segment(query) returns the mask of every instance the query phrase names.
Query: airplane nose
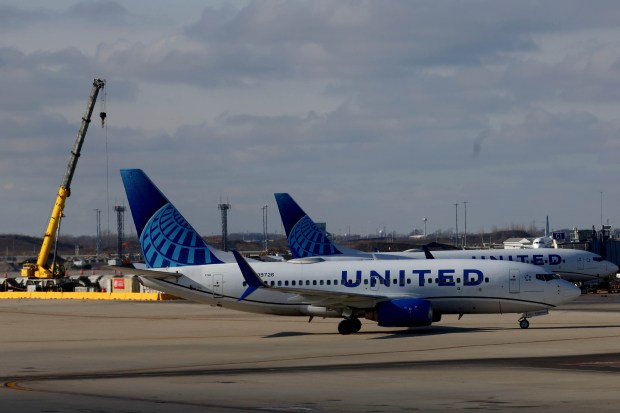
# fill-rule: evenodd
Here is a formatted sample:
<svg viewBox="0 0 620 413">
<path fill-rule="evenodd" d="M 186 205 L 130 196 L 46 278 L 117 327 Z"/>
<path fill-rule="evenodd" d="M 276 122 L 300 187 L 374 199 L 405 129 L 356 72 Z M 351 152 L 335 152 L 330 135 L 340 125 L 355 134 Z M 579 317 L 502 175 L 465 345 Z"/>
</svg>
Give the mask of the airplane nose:
<svg viewBox="0 0 620 413">
<path fill-rule="evenodd" d="M 620 267 L 617 265 L 613 263 L 608 261 L 607 270 L 608 268 L 609 274 L 617 274 L 620 269 Z"/>
<path fill-rule="evenodd" d="M 577 299 L 581 294 L 581 289 L 574 284 L 568 282 L 564 282 L 561 288 L 561 293 L 559 294 L 563 297 L 563 302 L 568 302 Z"/>
<path fill-rule="evenodd" d="M 555 298 L 555 305 L 560 305 L 574 300 L 578 298 L 581 294 L 581 289 L 574 284 L 565 280 L 558 280 L 557 289 L 557 294 L 558 295 L 554 294 Z"/>
</svg>

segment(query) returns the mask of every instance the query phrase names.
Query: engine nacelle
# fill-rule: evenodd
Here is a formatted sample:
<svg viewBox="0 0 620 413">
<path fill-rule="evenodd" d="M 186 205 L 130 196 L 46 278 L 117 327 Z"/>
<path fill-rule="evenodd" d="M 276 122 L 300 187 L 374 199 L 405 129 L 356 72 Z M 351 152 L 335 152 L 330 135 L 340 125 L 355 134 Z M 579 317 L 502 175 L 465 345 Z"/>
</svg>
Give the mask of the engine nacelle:
<svg viewBox="0 0 620 413">
<path fill-rule="evenodd" d="M 429 300 L 410 298 L 405 298 L 388 301 L 380 302 L 376 307 L 371 317 L 366 317 L 377 321 L 379 326 L 386 327 L 402 327 L 425 326 L 431 325 L 433 321 L 441 316 L 435 317 L 433 313 L 432 304 Z"/>
</svg>

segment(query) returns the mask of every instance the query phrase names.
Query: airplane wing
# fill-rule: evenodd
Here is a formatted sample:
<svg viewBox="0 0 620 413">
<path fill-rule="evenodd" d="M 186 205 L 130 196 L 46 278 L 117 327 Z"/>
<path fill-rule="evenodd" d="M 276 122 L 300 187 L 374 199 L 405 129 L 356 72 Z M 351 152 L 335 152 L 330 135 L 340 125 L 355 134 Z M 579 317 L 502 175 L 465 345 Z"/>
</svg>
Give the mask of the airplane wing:
<svg viewBox="0 0 620 413">
<path fill-rule="evenodd" d="M 351 307 L 364 308 L 373 307 L 377 302 L 386 300 L 387 296 L 377 295 L 356 294 L 336 292 L 320 290 L 302 289 L 298 289 L 286 287 L 270 287 L 277 291 L 281 291 L 288 294 L 296 294 L 288 300 L 291 302 L 310 303 L 313 305 L 328 307 L 343 307 L 347 306 Z"/>
</svg>

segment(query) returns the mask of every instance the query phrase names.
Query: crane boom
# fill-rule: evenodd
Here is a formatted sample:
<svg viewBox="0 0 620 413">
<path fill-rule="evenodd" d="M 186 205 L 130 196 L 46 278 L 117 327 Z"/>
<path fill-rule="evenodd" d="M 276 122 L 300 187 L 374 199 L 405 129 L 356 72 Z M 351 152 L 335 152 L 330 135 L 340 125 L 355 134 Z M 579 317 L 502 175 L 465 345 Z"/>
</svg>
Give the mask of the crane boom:
<svg viewBox="0 0 620 413">
<path fill-rule="evenodd" d="M 42 245 L 38 255 L 36 264 L 31 263 L 27 263 L 23 265 L 21 273 L 22 276 L 48 279 L 63 276 L 63 273 L 55 263 L 48 267 L 48 261 L 51 249 L 56 237 L 56 233 L 58 229 L 65 205 L 66 198 L 70 196 L 70 187 L 81 150 L 91 118 L 97 97 L 100 91 L 105 85 L 105 80 L 101 79 L 94 79 L 93 84 L 86 111 L 82 119 L 82 123 L 77 135 L 76 139 L 61 186 L 59 188 L 47 229 L 44 235 Z"/>
</svg>

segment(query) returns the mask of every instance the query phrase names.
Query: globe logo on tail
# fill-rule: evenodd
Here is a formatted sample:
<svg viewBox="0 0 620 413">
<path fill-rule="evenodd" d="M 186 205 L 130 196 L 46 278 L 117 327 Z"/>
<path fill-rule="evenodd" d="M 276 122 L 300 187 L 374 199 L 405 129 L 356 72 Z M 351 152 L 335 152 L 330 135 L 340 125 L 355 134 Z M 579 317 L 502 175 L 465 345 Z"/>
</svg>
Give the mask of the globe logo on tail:
<svg viewBox="0 0 620 413">
<path fill-rule="evenodd" d="M 222 262 L 213 255 L 208 246 L 199 235 L 175 208 L 168 202 L 153 215 L 146 225 L 140 237 L 140 241 L 145 262 L 149 268 L 179 267 L 180 266 L 213 264 Z"/>
<path fill-rule="evenodd" d="M 332 243 L 310 218 L 306 215 L 298 221 L 292 229 L 289 235 L 289 246 L 293 254 L 298 258 L 310 257 L 320 255 L 336 255 L 341 253 Z"/>
</svg>

